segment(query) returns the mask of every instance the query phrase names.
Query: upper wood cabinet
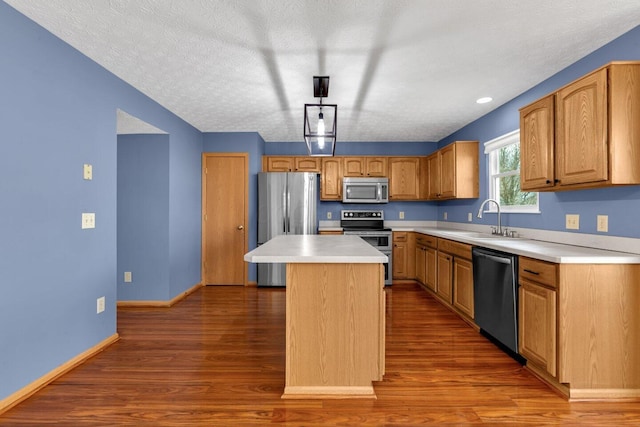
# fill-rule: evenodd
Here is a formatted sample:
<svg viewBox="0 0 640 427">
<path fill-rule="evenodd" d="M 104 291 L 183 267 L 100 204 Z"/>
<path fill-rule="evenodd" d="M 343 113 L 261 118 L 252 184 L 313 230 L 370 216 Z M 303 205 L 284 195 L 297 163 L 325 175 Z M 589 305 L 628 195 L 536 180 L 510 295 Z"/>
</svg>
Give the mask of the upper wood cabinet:
<svg viewBox="0 0 640 427">
<path fill-rule="evenodd" d="M 321 161 L 320 190 L 320 196 L 321 200 L 342 200 L 342 182 L 343 172 L 342 173 L 343 163 L 341 158 L 331 157 L 323 157 Z"/>
<path fill-rule="evenodd" d="M 420 197 L 420 159 L 417 157 L 391 157 L 389 160 L 389 197 L 390 201 L 405 200 L 418 200 Z"/>
<path fill-rule="evenodd" d="M 430 155 L 427 159 L 429 179 L 429 188 L 427 195 L 430 200 L 439 200 L 465 198 L 479 198 L 479 158 L 477 141 L 456 141 Z"/>
<path fill-rule="evenodd" d="M 343 172 L 345 177 L 364 177 L 368 176 L 373 177 L 387 177 L 387 157 L 361 157 L 355 156 L 353 157 L 343 157 Z"/>
<path fill-rule="evenodd" d="M 520 169 L 522 190 L 538 189 L 555 185 L 554 149 L 555 95 L 549 95 L 520 110 L 520 135 L 521 141 L 520 148 L 521 164 Z"/>
<path fill-rule="evenodd" d="M 262 170 L 265 172 L 312 172 L 321 173 L 321 161 L 319 157 L 299 156 L 263 156 Z"/>
<path fill-rule="evenodd" d="M 521 147 L 521 186 L 523 190 L 548 191 L 601 187 L 615 185 L 640 184 L 640 94 L 640 62 L 613 62 L 565 86 L 556 92 L 520 109 Z"/>
<path fill-rule="evenodd" d="M 294 171 L 299 172 L 312 172 L 321 173 L 321 158 L 317 157 L 294 157 Z"/>
<path fill-rule="evenodd" d="M 264 156 L 262 170 L 265 172 L 289 172 L 294 170 L 295 164 L 294 158 L 290 156 Z"/>
</svg>

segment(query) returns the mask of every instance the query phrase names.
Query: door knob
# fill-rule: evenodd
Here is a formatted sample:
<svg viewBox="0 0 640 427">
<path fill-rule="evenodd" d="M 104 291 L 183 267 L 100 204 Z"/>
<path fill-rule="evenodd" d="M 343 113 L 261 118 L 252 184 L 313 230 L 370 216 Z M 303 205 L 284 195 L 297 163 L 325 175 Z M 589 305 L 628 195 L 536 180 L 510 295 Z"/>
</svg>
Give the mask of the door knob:
<svg viewBox="0 0 640 427">
<path fill-rule="evenodd" d="M 242 225 L 240 225 L 236 228 L 239 230 L 243 230 L 244 228 L 244 226 Z"/>
</svg>

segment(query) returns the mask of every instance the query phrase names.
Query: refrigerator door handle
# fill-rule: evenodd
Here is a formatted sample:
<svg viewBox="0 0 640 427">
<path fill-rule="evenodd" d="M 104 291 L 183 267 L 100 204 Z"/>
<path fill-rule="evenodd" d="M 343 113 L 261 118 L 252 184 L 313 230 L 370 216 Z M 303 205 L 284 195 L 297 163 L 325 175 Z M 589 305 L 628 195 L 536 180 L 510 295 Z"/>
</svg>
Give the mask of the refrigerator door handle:
<svg viewBox="0 0 640 427">
<path fill-rule="evenodd" d="M 287 229 L 287 233 L 291 233 L 291 219 L 290 204 L 291 202 L 290 197 L 290 193 L 288 190 L 287 193 L 286 207 L 287 207 L 286 213 Z"/>
<path fill-rule="evenodd" d="M 283 234 L 286 234 L 287 230 L 287 219 L 288 215 L 287 208 L 287 191 L 286 186 L 282 194 L 282 210 L 283 214 L 282 221 L 282 230 Z"/>
</svg>

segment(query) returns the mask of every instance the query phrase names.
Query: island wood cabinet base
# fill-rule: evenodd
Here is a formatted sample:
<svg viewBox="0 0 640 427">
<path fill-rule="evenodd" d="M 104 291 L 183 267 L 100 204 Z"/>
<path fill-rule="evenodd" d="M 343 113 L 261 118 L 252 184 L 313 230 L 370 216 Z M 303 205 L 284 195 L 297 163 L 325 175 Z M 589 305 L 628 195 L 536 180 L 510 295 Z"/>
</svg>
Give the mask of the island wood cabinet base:
<svg viewBox="0 0 640 427">
<path fill-rule="evenodd" d="M 383 380 L 385 360 L 385 313 L 384 270 L 382 264 L 298 263 L 288 263 L 287 268 L 286 309 L 286 375 L 283 399 L 310 398 L 376 398 L 372 382 Z"/>
</svg>

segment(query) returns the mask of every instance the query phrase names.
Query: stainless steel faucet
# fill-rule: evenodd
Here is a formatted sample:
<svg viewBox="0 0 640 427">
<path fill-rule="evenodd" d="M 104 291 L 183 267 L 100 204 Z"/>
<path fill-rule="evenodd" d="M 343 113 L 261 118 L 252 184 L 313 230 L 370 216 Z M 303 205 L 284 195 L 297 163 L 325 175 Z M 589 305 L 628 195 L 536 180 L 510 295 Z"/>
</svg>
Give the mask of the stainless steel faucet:
<svg viewBox="0 0 640 427">
<path fill-rule="evenodd" d="M 497 229 L 493 234 L 503 235 L 503 231 L 501 225 L 501 215 L 500 204 L 494 199 L 486 199 L 481 205 L 478 212 L 477 216 L 478 218 L 482 218 L 484 206 L 489 202 L 493 202 L 496 205 L 497 209 Z"/>
</svg>

